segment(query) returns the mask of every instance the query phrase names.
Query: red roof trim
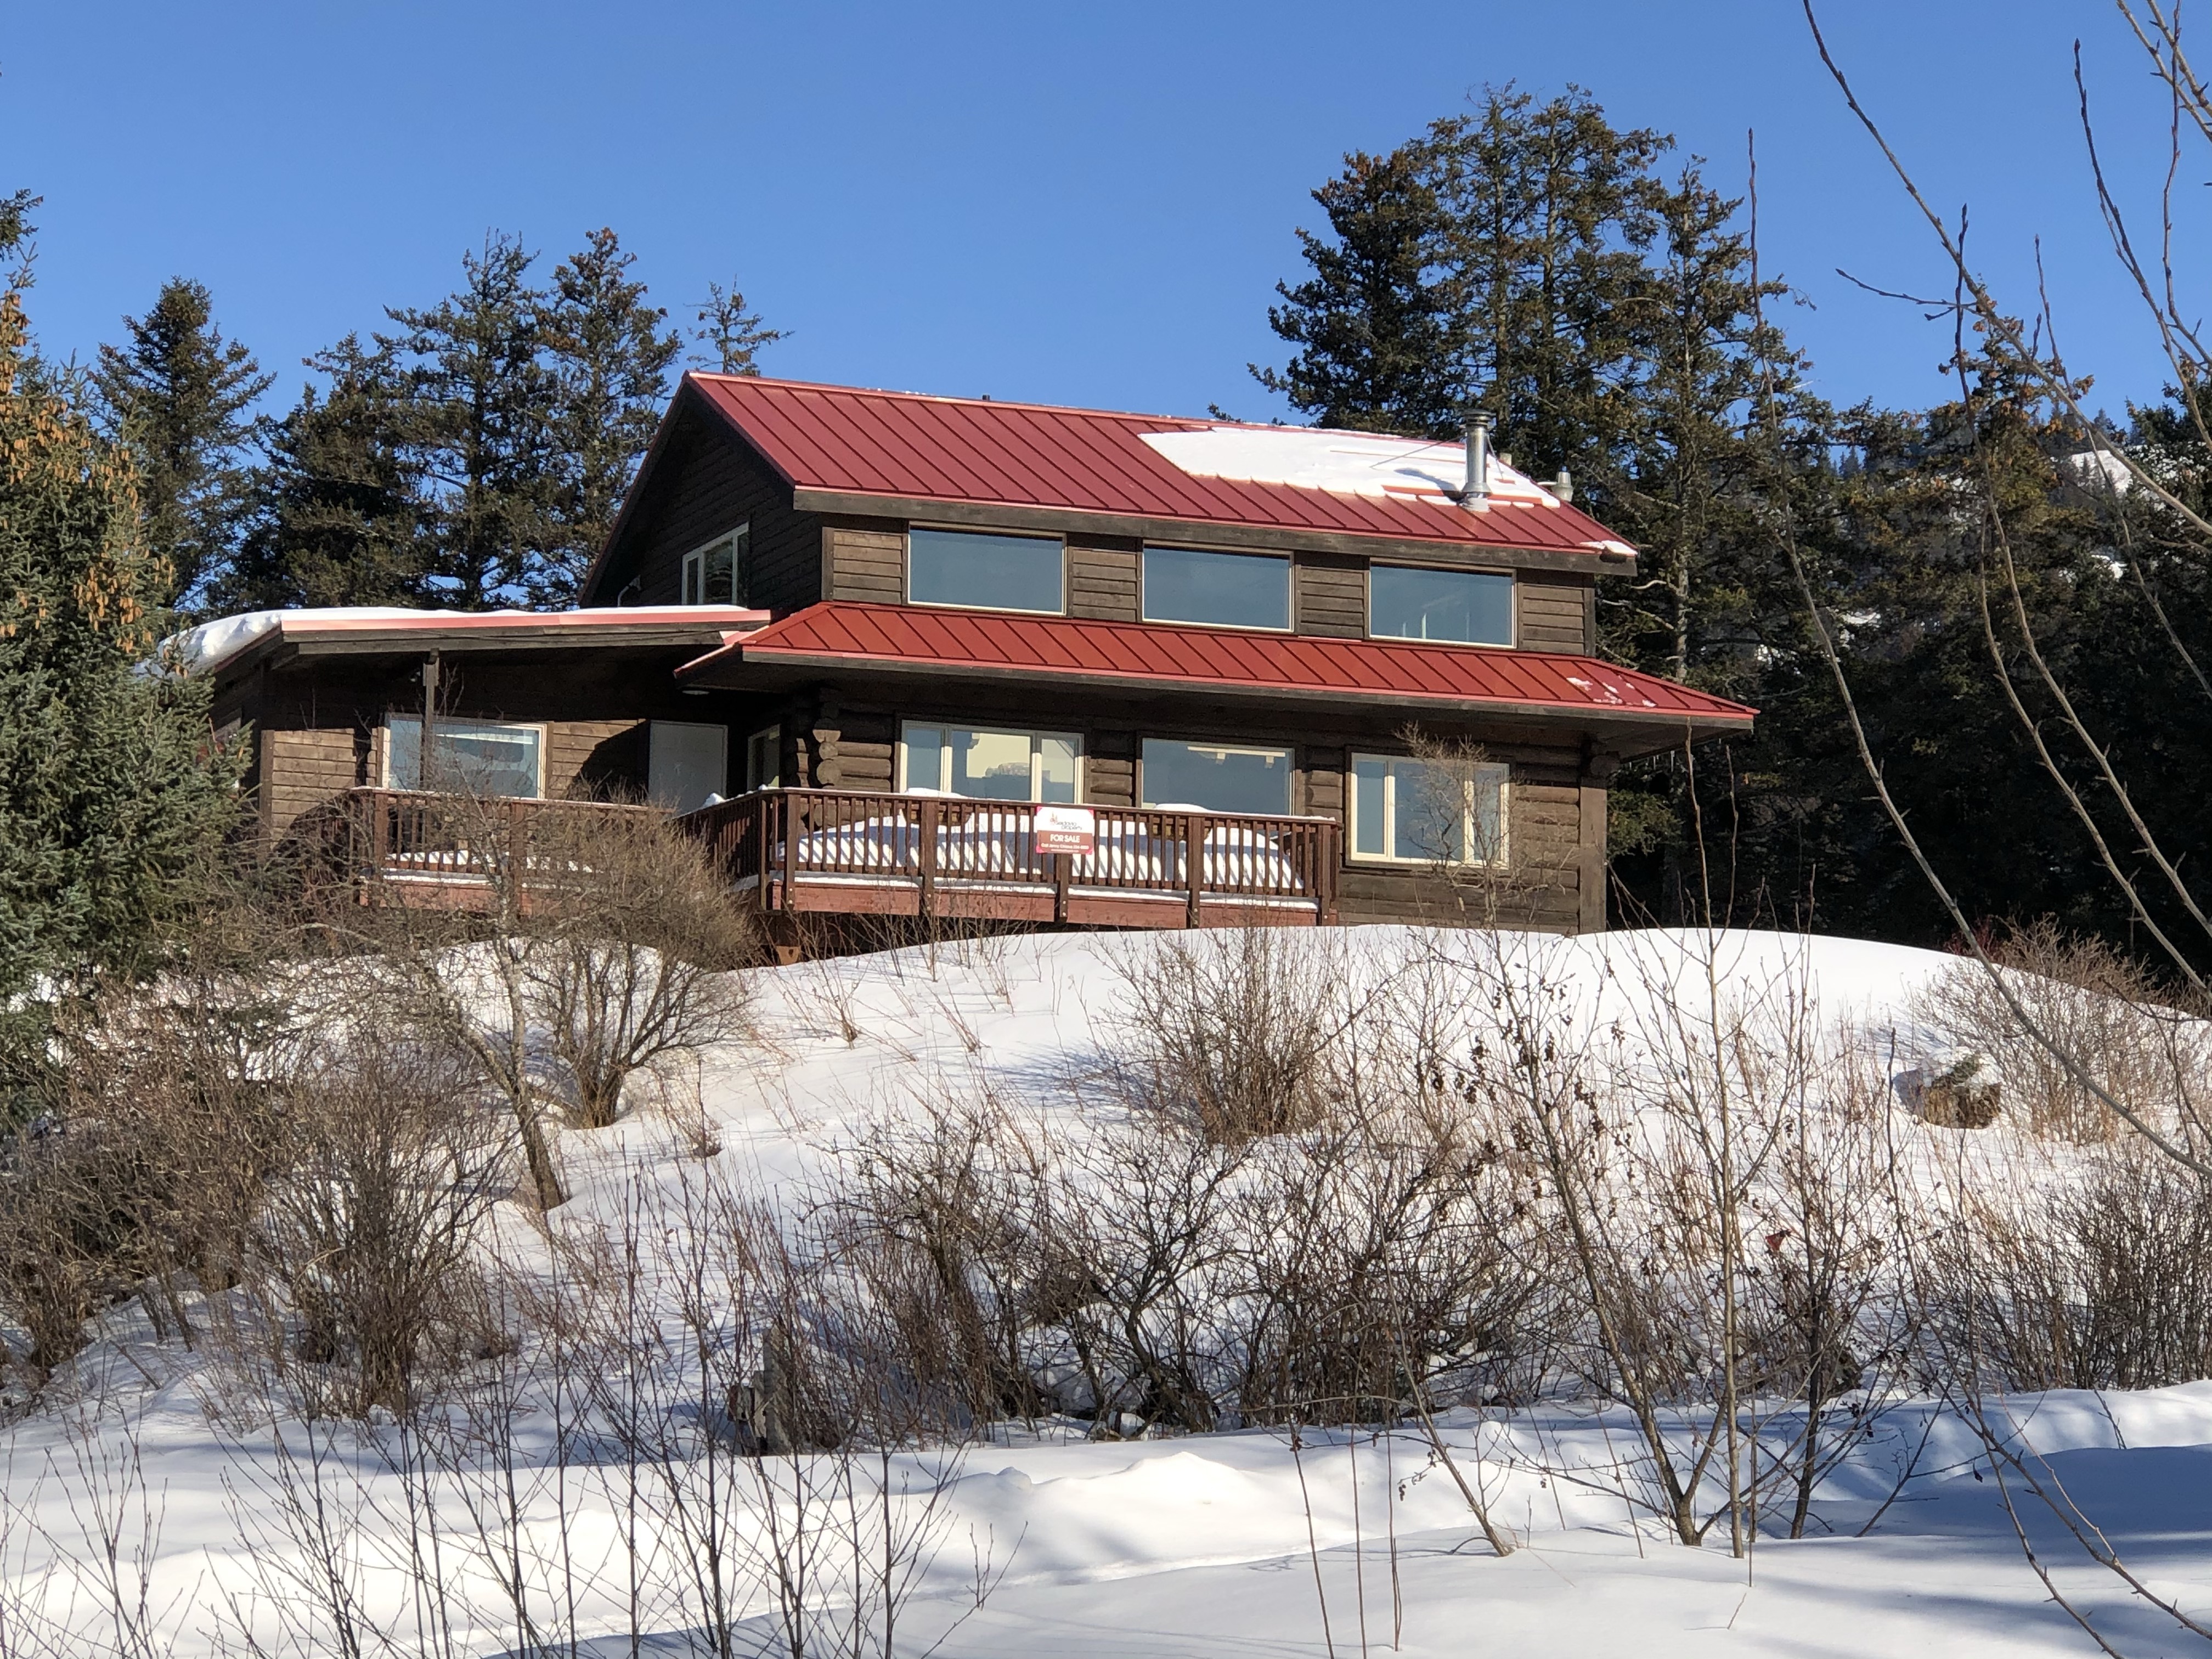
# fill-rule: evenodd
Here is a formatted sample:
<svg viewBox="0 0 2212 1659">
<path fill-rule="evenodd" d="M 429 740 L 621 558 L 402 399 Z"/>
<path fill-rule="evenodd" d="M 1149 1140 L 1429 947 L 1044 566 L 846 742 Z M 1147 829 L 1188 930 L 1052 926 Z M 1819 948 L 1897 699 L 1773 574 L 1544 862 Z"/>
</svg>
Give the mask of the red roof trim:
<svg viewBox="0 0 2212 1659">
<path fill-rule="evenodd" d="M 1294 695 L 1324 694 L 1407 702 L 1442 702 L 1723 726 L 1748 726 L 1757 711 L 1675 683 L 1577 655 L 1380 640 L 1350 640 L 831 601 L 811 606 L 682 666 L 679 678 L 732 659 L 762 665 L 855 662 L 890 668 L 952 670 L 997 674 L 1041 674 Z"/>
</svg>

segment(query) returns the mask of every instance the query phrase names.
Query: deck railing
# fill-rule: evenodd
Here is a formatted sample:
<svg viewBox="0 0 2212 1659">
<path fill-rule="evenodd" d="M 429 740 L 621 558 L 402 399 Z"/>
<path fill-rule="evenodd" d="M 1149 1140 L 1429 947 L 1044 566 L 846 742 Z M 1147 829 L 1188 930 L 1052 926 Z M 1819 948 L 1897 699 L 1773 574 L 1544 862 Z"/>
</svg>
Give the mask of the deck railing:
<svg viewBox="0 0 2212 1659">
<path fill-rule="evenodd" d="M 358 881 L 386 887 L 484 888 L 499 877 L 520 878 L 518 886 L 529 886 L 534 875 L 553 883 L 574 860 L 579 827 L 594 818 L 622 815 L 664 817 L 660 808 L 621 804 L 516 798 L 489 799 L 436 792 L 364 787 L 346 793 L 349 865 Z"/>
<path fill-rule="evenodd" d="M 1090 853 L 1052 853 L 1037 848 L 1032 804 L 850 791 L 776 788 L 717 804 L 688 815 L 680 823 L 708 841 L 733 884 L 768 910 L 864 911 L 1195 926 L 1271 910 L 1317 922 L 1334 920 L 1342 831 L 1334 820 L 1095 805 L 1095 846 Z"/>
</svg>

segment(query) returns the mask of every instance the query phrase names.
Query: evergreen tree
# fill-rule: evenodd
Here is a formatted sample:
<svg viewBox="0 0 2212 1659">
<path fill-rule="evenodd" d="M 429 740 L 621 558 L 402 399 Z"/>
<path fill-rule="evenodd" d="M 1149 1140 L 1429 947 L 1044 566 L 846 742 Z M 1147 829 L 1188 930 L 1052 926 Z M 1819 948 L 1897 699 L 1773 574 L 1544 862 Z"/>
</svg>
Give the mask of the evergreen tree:
<svg viewBox="0 0 2212 1659">
<path fill-rule="evenodd" d="M 381 352 L 401 365 L 402 397 L 392 406 L 393 447 L 424 479 L 430 495 L 431 583 L 440 600 L 466 610 L 518 602 L 538 584 L 561 543 L 557 433 L 562 386 L 546 353 L 551 297 L 528 280 L 534 256 L 513 238 L 494 234 L 477 253 L 465 255 L 463 289 L 428 310 L 392 309 L 386 314 L 405 331 L 376 339 Z"/>
<path fill-rule="evenodd" d="M 163 603 L 191 607 L 231 556 L 246 516 L 250 471 L 242 458 L 253 428 L 248 410 L 273 381 L 242 343 L 225 340 L 213 321 L 210 295 L 203 284 L 179 276 L 166 283 L 144 319 L 125 317 L 128 346 L 100 346 L 95 379 L 109 433 L 130 447 L 136 460 L 149 550 L 170 570 Z"/>
<path fill-rule="evenodd" d="M 745 295 L 733 285 L 726 290 L 718 283 L 708 284 L 708 300 L 695 314 L 701 326 L 691 331 L 695 340 L 710 348 L 704 356 L 695 359 L 724 374 L 757 377 L 760 372 L 756 358 L 760 349 L 789 337 L 788 331 L 766 328 L 762 315 L 748 311 Z"/>
<path fill-rule="evenodd" d="M 19 992 L 37 975 L 134 964 L 193 890 L 189 881 L 237 817 L 236 756 L 217 752 L 210 736 L 204 683 L 138 672 L 166 623 L 167 565 L 147 548 L 130 451 L 100 441 L 88 421 L 27 372 L 29 341 L 19 289 L 0 294 L 0 993 Z"/>
<path fill-rule="evenodd" d="M 301 606 L 398 605 L 424 603 L 429 598 L 434 550 L 429 539 L 430 508 L 419 469 L 397 443 L 404 388 L 386 353 L 362 348 L 356 336 L 306 362 L 325 382 L 320 392 L 311 383 L 292 411 L 264 426 L 265 462 L 254 476 L 252 509 L 239 556 L 214 592 L 215 603 L 225 611 Z"/>
<path fill-rule="evenodd" d="M 545 321 L 546 349 L 559 396 L 553 436 L 558 474 L 554 512 L 560 534 L 524 580 L 532 605 L 555 607 L 574 604 L 578 584 L 610 532 L 621 501 L 650 442 L 670 391 L 668 372 L 683 347 L 680 334 L 665 328 L 666 311 L 647 303 L 646 286 L 629 275 L 635 256 L 622 251 L 614 231 L 605 228 L 589 234 L 586 247 L 556 268 Z"/>
<path fill-rule="evenodd" d="M 1276 284 L 1283 302 L 1267 312 L 1271 329 L 1299 349 L 1283 371 L 1249 365 L 1255 377 L 1323 427 L 1453 436 L 1459 431 L 1467 401 L 1454 286 L 1437 267 L 1444 231 L 1442 210 L 1426 177 L 1430 156 L 1418 143 L 1379 157 L 1357 153 L 1346 156 L 1345 171 L 1311 193 L 1329 222 L 1330 240 L 1302 229 L 1297 233 L 1311 276 L 1297 285 Z"/>
</svg>

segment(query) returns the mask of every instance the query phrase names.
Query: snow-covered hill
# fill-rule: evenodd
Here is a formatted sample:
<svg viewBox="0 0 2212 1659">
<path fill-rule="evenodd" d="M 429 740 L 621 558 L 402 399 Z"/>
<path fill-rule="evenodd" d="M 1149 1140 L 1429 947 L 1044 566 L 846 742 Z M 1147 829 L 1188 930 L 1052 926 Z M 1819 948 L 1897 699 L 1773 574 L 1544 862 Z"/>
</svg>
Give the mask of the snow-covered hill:
<svg viewBox="0 0 2212 1659">
<path fill-rule="evenodd" d="M 904 1453 L 871 1467 L 921 1537 L 893 1647 L 952 1656 L 1637 1655 L 1980 1655 L 2093 1650 L 2027 1563 L 2013 1519 L 2025 1523 L 2058 1585 L 2128 1654 L 2186 1651 L 2199 1644 L 2063 1536 L 2051 1512 L 1992 1468 L 1981 1435 L 1925 1400 L 1881 1416 L 1822 1488 L 1810 1537 L 1687 1549 L 1632 1502 L 1626 1416 L 1574 1403 L 1447 1419 L 1446 1443 L 1523 1547 L 1500 1560 L 1481 1540 L 1452 1476 L 1419 1432 L 1305 1427 L 1098 1442 L 1070 1420 L 991 1429 L 959 1454 Z M 11 1429 L 1 1557 L 14 1588 L 52 1620 L 83 1626 L 83 1651 L 216 1652 L 226 1626 L 274 1629 L 335 1595 L 410 1653 L 523 1651 L 514 1620 L 501 1622 L 501 1577 L 538 1575 L 562 1653 L 714 1652 L 714 1632 L 664 1626 L 634 1650 L 623 1601 L 640 1558 L 675 1576 L 731 1545 L 659 1510 L 625 1516 L 617 1485 L 587 1471 L 622 1462 L 619 1448 L 559 1458 L 559 1402 L 521 1395 L 482 1444 L 500 1449 L 512 1510 L 495 1526 L 450 1520 L 434 1561 L 407 1521 L 424 1485 L 399 1432 L 250 1419 L 233 1365 L 161 1343 L 129 1308 L 115 1310 L 70 1377 Z M 635 1218 L 681 1211 L 710 1166 L 750 1192 L 816 1200 L 856 1143 L 949 1098 L 992 1098 L 1081 1133 L 1085 1094 L 1064 1086 L 1114 1050 L 1164 939 L 1057 936 L 970 942 L 760 971 L 756 1039 L 707 1054 L 690 1088 L 603 1133 L 566 1135 L 560 1152 L 574 1197 L 550 1222 L 572 1243 L 599 1232 L 656 1248 Z M 1863 942 L 1772 934 L 1637 934 L 1501 944 L 1583 1030 L 1656 1030 L 1715 996 L 1793 994 L 1891 1060 L 1924 1049 L 1911 1000 L 1955 959 Z M 2152 1588 L 2201 1614 L 2212 1604 L 2212 1382 L 2140 1393 L 2013 1397 L 1996 1428 L 2063 1489 Z M 1350 988 L 1398 973 L 1423 941 L 1401 929 L 1361 929 L 1314 940 Z M 779 1651 L 771 1596 L 726 1636 L 730 1652 Z M 466 1616 L 422 1611 L 430 1580 L 469 1586 Z M 519 1212 L 500 1224 L 515 1258 L 552 1259 Z M 856 1634 L 854 1651 L 881 1651 L 880 1630 Z M 656 1534 L 629 1553 L 625 1527 Z"/>
</svg>

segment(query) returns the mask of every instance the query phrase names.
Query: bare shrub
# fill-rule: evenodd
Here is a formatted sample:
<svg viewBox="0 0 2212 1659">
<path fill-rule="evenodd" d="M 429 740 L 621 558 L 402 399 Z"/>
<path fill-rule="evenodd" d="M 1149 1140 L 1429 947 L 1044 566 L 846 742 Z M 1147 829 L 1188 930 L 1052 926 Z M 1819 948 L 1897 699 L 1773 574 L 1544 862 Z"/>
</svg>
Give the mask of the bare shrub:
<svg viewBox="0 0 2212 1659">
<path fill-rule="evenodd" d="M 1328 1054 L 1346 1020 L 1340 954 L 1320 938 L 1277 928 L 1255 927 L 1164 939 L 1155 948 L 1121 952 L 1115 965 L 1129 988 L 1120 1080 L 1139 1103 L 1185 1123 L 1224 1146 L 1311 1127 L 1324 1116 L 1328 1102 Z"/>
<path fill-rule="evenodd" d="M 488 1108 L 464 1055 L 400 1037 L 362 1034 L 316 1055 L 287 1084 L 286 1119 L 292 1147 L 288 1174 L 272 1183 L 254 1235 L 251 1266 L 277 1329 L 290 1326 L 310 1396 L 325 1407 L 361 1416 L 379 1405 L 398 1413 L 413 1408 L 418 1376 L 439 1336 L 470 1328 L 477 1227 L 506 1190 L 514 1137 L 500 1114 Z"/>
<path fill-rule="evenodd" d="M 2096 1154 L 2093 1166 L 2078 1175 L 2003 1186 L 1995 1181 L 1969 1191 L 1931 1258 L 1937 1327 L 1948 1371 L 1962 1387 L 2148 1389 L 2212 1375 L 2212 1186 L 2130 1139 Z"/>
<path fill-rule="evenodd" d="M 1989 951 L 2014 999 L 2041 1032 L 2040 1039 L 2023 1024 L 1979 963 L 1963 957 L 1919 994 L 1914 1012 L 1920 1020 L 1951 1044 L 1988 1056 L 2000 1075 L 2006 1097 L 2034 1133 L 2077 1143 L 2107 1141 L 2124 1127 L 2113 1111 L 2083 1086 L 2081 1077 L 2094 1077 L 2124 1105 L 2170 1132 L 2191 1133 L 2202 1121 L 2206 1078 L 2212 1077 L 2212 1029 L 2171 1004 L 2140 965 L 2098 939 L 2067 934 L 2046 921 L 2017 930 Z"/>
<path fill-rule="evenodd" d="M 745 1027 L 745 984 L 734 972 L 761 961 L 763 945 L 750 915 L 739 907 L 703 845 L 658 815 L 641 812 L 561 817 L 539 835 L 534 855 L 559 871 L 557 892 L 543 896 L 522 969 L 532 988 L 531 1006 L 575 1093 L 569 1121 L 579 1128 L 606 1128 L 617 1119 L 625 1083 L 642 1069 L 738 1036 Z"/>
</svg>

